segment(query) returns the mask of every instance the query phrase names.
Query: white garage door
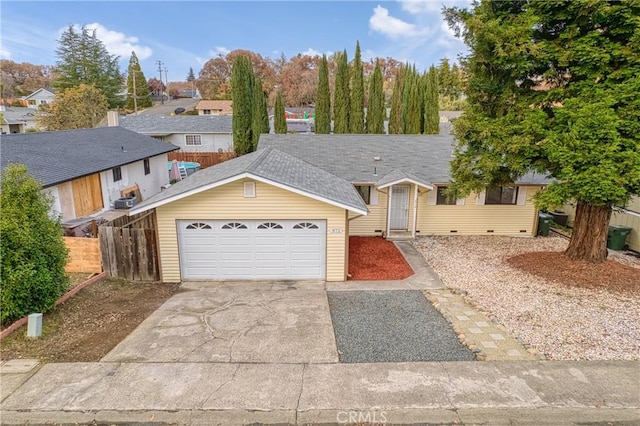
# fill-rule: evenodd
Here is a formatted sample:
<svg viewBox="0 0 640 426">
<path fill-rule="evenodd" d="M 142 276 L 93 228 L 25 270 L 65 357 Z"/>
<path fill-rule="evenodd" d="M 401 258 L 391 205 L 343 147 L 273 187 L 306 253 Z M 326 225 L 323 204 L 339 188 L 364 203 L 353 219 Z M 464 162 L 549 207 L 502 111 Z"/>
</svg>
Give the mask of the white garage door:
<svg viewBox="0 0 640 426">
<path fill-rule="evenodd" d="M 177 222 L 178 229 L 181 272 L 183 280 L 196 279 L 213 279 L 217 280 L 238 279 L 324 279 L 326 275 L 326 222 L 321 220 L 181 220 Z"/>
</svg>

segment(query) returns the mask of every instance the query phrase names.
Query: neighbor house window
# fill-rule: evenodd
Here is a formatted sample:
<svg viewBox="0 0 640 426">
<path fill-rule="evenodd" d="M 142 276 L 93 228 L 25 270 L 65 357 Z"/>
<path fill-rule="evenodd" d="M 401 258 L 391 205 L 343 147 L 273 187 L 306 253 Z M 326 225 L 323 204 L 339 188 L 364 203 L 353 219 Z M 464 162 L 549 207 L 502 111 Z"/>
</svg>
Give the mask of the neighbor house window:
<svg viewBox="0 0 640 426">
<path fill-rule="evenodd" d="M 185 137 L 186 145 L 194 146 L 196 145 L 198 146 L 202 144 L 201 139 L 201 135 L 190 134 L 186 134 Z"/>
<path fill-rule="evenodd" d="M 356 185 L 355 187 L 365 203 L 365 204 L 369 205 L 370 203 L 371 188 L 370 186 L 366 186 Z"/>
<path fill-rule="evenodd" d="M 31 105 L 36 105 L 36 100 L 28 100 L 28 104 Z"/>
<path fill-rule="evenodd" d="M 456 203 L 456 198 L 453 196 L 447 194 L 446 192 L 448 188 L 445 186 L 438 186 L 437 189 L 437 193 L 436 204 L 439 205 L 455 205 Z"/>
<path fill-rule="evenodd" d="M 490 205 L 516 205 L 518 189 L 516 186 L 503 186 L 501 187 L 487 189 L 486 192 L 485 204 Z"/>
<path fill-rule="evenodd" d="M 204 109 L 203 111 L 203 115 L 211 115 L 211 110 L 209 109 Z"/>
<path fill-rule="evenodd" d="M 119 166 L 117 167 L 115 167 L 112 169 L 113 179 L 114 182 L 118 182 L 118 181 L 122 180 L 122 176 L 121 167 Z"/>
<path fill-rule="evenodd" d="M 144 173 L 145 175 L 149 175 L 151 172 L 150 164 L 150 160 L 148 158 L 143 160 L 144 169 Z"/>
</svg>

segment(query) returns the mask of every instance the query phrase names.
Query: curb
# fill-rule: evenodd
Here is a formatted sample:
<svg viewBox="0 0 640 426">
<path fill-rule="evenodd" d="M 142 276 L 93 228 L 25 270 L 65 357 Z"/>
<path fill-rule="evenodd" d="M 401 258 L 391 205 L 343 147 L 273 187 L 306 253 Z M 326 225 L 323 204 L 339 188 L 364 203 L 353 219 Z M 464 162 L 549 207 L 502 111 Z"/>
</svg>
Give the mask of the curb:
<svg viewBox="0 0 640 426">
<path fill-rule="evenodd" d="M 84 288 L 105 278 L 106 276 L 106 271 L 92 277 L 80 284 L 76 286 L 72 289 L 63 295 L 55 302 L 54 307 L 65 302 Z M 0 332 L 0 340 L 1 340 L 9 335 L 19 328 L 28 323 L 28 315 L 11 324 L 10 326 Z"/>
</svg>

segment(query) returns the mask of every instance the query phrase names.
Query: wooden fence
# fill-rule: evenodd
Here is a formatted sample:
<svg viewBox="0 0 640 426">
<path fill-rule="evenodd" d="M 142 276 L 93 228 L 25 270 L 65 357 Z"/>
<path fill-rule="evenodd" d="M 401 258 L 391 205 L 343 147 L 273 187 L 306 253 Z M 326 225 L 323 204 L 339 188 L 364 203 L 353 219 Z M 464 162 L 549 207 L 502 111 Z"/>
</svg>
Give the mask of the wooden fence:
<svg viewBox="0 0 640 426">
<path fill-rule="evenodd" d="M 68 261 L 65 267 L 65 272 L 80 273 L 98 273 L 102 272 L 100 248 L 99 240 L 95 238 L 67 237 L 63 237 L 65 245 L 69 251 Z"/>
<path fill-rule="evenodd" d="M 235 153 L 231 152 L 174 152 L 176 151 L 168 153 L 168 160 L 171 161 L 175 160 L 179 161 L 196 162 L 200 164 L 203 169 L 225 161 L 235 157 Z"/>
<path fill-rule="evenodd" d="M 155 225 L 155 212 L 151 211 L 132 216 L 124 216 L 99 227 L 99 238 L 103 267 L 108 276 L 122 278 L 134 281 L 158 281 L 160 276 L 159 272 L 158 253 Z"/>
</svg>

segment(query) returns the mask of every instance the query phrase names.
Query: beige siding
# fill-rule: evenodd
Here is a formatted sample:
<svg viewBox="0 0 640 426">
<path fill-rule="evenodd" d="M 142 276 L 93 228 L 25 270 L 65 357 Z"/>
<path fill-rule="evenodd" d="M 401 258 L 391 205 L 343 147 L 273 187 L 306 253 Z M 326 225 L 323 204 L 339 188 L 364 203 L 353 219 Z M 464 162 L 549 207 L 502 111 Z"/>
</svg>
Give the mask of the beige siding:
<svg viewBox="0 0 640 426">
<path fill-rule="evenodd" d="M 418 235 L 443 234 L 450 235 L 453 230 L 459 235 L 481 235 L 485 234 L 504 235 L 535 235 L 537 219 L 537 211 L 530 198 L 540 189 L 536 187 L 526 187 L 526 201 L 524 205 L 477 205 L 477 194 L 472 194 L 466 198 L 464 205 L 428 205 L 427 201 L 428 193 L 424 193 L 419 196 L 418 209 Z M 490 229 L 493 233 L 487 233 Z"/>
<path fill-rule="evenodd" d="M 381 230 L 382 232 L 386 232 L 386 227 L 387 197 L 386 190 L 384 192 L 378 191 L 378 205 L 368 205 L 369 213 L 365 216 L 360 216 L 354 213 L 349 214 L 350 219 L 349 228 L 350 235 L 361 236 L 366 236 L 381 235 L 375 232 L 377 230 Z M 372 187 L 371 191 L 375 191 L 376 189 Z"/>
<path fill-rule="evenodd" d="M 610 220 L 610 224 L 630 227 L 632 230 L 627 240 L 630 249 L 636 251 L 640 251 L 640 217 L 626 213 L 614 211 Z M 640 214 L 640 197 L 633 197 L 627 205 L 627 209 Z M 569 215 L 569 225 L 572 226 L 575 218 L 575 206 L 571 204 L 566 204 L 562 210 Z"/>
<path fill-rule="evenodd" d="M 180 281 L 179 259 L 176 220 L 183 219 L 247 219 L 306 219 L 327 221 L 327 281 L 342 281 L 346 279 L 347 233 L 346 213 L 344 209 L 337 207 L 256 181 L 256 198 L 243 198 L 243 180 L 230 183 L 223 186 L 196 194 L 156 208 L 157 218 L 162 280 L 166 282 Z M 333 228 L 343 232 L 330 232 Z"/>
</svg>

